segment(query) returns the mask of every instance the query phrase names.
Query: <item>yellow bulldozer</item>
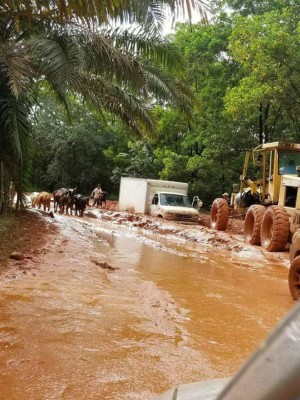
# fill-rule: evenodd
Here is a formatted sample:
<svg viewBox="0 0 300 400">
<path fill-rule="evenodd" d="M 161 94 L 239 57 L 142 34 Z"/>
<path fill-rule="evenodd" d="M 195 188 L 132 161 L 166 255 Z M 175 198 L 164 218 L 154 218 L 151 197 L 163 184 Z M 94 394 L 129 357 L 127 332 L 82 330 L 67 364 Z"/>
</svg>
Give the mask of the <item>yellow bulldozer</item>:
<svg viewBox="0 0 300 400">
<path fill-rule="evenodd" d="M 300 144 L 277 142 L 261 144 L 252 151 L 253 163 L 257 170 L 257 179 L 250 179 L 247 175 L 251 152 L 246 153 L 243 172 L 240 178 L 240 188 L 238 193 L 232 193 L 230 205 L 225 198 L 214 199 L 211 209 L 211 227 L 220 230 L 226 230 L 231 209 L 237 212 L 246 211 L 244 223 L 244 236 L 246 241 L 254 245 L 260 245 L 271 252 L 285 250 L 290 242 L 290 256 L 291 266 L 289 272 L 289 286 L 293 299 L 300 299 L 300 229 L 300 183 Z"/>
</svg>

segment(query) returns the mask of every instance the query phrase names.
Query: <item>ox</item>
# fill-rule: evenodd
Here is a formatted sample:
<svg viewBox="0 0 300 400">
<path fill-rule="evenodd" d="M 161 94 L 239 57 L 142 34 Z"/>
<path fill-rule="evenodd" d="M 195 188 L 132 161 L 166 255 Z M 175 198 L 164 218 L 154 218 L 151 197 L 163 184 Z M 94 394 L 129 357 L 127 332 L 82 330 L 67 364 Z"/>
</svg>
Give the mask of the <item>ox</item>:
<svg viewBox="0 0 300 400">
<path fill-rule="evenodd" d="M 72 215 L 72 210 L 74 202 L 74 196 L 76 192 L 77 188 L 72 189 L 62 188 L 57 190 L 53 192 L 54 206 L 54 212 L 57 212 L 57 208 L 59 205 L 60 213 L 64 213 L 64 209 L 66 208 L 66 212 L 68 215 L 68 209 L 70 208 Z"/>
<path fill-rule="evenodd" d="M 36 204 L 40 210 L 42 204 L 45 212 L 47 207 L 48 209 L 48 213 L 50 210 L 51 196 L 49 193 L 45 192 L 42 192 L 38 194 L 35 202 L 35 206 Z"/>
<path fill-rule="evenodd" d="M 102 207 L 102 203 L 104 203 L 106 206 L 107 192 L 103 191 L 99 194 L 99 197 L 97 199 L 97 203 L 96 201 L 97 208 L 100 204 L 100 207 Z"/>
<path fill-rule="evenodd" d="M 79 194 L 78 194 L 74 196 L 75 212 L 75 214 L 76 216 L 78 211 L 79 216 L 82 217 L 86 207 L 89 203 L 89 197 L 86 197 Z"/>
<path fill-rule="evenodd" d="M 35 208 L 37 204 L 36 201 L 39 194 L 39 192 L 33 192 L 30 197 L 31 197 L 31 204 L 32 208 Z"/>
</svg>

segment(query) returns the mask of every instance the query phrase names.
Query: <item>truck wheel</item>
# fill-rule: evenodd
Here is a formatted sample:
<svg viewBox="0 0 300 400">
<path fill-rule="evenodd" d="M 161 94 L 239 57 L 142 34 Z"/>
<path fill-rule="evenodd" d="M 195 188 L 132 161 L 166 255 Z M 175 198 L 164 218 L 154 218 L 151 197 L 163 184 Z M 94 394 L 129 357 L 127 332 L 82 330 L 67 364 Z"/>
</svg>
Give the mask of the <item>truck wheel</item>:
<svg viewBox="0 0 300 400">
<path fill-rule="evenodd" d="M 289 271 L 289 286 L 292 297 L 295 300 L 300 300 L 300 256 L 299 256 L 294 259 L 294 260 L 291 265 Z"/>
<path fill-rule="evenodd" d="M 284 250 L 289 238 L 289 233 L 290 227 L 288 214 L 284 208 L 279 206 L 270 206 L 265 213 L 263 217 L 261 228 L 261 243 L 264 248 L 271 252 L 280 251 Z"/>
<path fill-rule="evenodd" d="M 260 245 L 261 242 L 260 233 L 263 217 L 266 211 L 266 207 L 261 205 L 254 205 L 250 206 L 246 214 L 244 225 L 244 236 L 246 241 L 254 245 Z"/>
<path fill-rule="evenodd" d="M 229 209 L 228 204 L 226 200 L 222 198 L 219 198 L 215 199 L 212 205 L 210 216 L 211 220 L 211 227 L 217 230 L 226 230 L 228 222 L 229 216 Z"/>
</svg>

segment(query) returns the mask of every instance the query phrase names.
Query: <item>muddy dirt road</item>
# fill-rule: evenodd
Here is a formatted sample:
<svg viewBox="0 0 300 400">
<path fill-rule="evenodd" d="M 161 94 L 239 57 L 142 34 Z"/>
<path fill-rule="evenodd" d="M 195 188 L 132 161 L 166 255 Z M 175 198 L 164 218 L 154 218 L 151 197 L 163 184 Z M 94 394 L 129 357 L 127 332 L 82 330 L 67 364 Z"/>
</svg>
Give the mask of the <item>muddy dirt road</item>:
<svg viewBox="0 0 300 400">
<path fill-rule="evenodd" d="M 42 254 L 20 261 L 12 261 L 0 284 L 0 377 L 1 399 L 10 400 L 95 400 L 150 400 L 175 384 L 232 375 L 245 359 L 293 305 L 287 286 L 287 254 L 268 255 L 259 248 L 245 245 L 239 235 L 217 234 L 202 227 L 184 227 L 117 213 L 92 210 L 83 218 L 56 215 L 49 223 L 58 226 L 57 232 L 51 234 Z"/>
</svg>

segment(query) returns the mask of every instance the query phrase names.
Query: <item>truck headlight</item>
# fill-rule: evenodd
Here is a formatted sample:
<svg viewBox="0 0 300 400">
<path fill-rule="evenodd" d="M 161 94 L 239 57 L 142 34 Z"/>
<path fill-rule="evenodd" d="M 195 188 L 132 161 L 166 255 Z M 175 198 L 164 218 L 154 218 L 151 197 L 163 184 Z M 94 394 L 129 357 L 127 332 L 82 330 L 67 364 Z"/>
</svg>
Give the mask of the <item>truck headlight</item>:
<svg viewBox="0 0 300 400">
<path fill-rule="evenodd" d="M 165 218 L 170 218 L 174 217 L 174 214 L 169 212 L 167 212 L 164 214 Z"/>
</svg>

